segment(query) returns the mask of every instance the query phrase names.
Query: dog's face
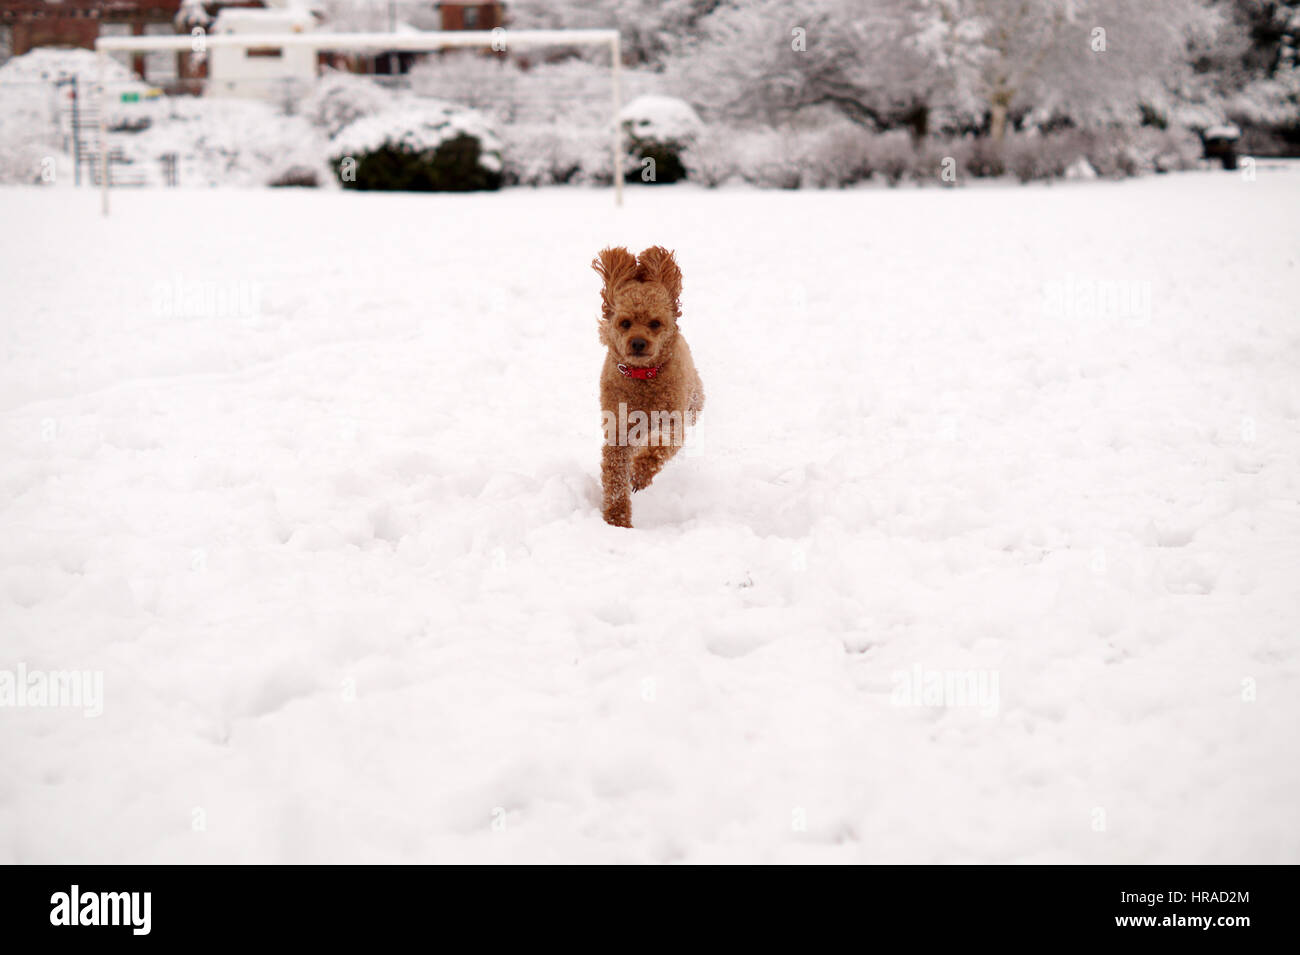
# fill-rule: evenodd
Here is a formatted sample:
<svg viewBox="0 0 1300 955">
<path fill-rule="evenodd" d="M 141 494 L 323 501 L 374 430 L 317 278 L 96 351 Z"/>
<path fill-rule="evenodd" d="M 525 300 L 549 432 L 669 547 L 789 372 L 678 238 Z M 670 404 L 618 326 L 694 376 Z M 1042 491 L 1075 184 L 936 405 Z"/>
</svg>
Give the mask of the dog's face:
<svg viewBox="0 0 1300 955">
<path fill-rule="evenodd" d="M 658 366 L 668 357 L 678 329 L 677 322 L 680 312 L 681 273 L 671 253 L 659 247 L 650 247 L 634 258 L 625 248 L 604 249 L 593 263 L 593 268 L 605 279 L 602 294 L 602 315 L 599 326 L 601 340 L 621 362 L 638 367 Z"/>
<path fill-rule="evenodd" d="M 617 296 L 605 343 L 613 349 L 619 358 L 632 365 L 656 366 L 668 351 L 668 346 L 676 332 L 676 317 L 669 294 L 660 285 L 643 284 L 630 287 Z"/>
</svg>

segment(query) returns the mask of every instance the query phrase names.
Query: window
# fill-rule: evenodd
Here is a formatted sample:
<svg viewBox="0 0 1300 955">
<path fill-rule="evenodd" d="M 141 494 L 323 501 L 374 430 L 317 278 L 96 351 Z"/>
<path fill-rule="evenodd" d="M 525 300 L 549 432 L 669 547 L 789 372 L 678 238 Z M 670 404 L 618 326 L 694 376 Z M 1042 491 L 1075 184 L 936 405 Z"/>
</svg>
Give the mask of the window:
<svg viewBox="0 0 1300 955">
<path fill-rule="evenodd" d="M 468 30 L 477 29 L 480 25 L 480 9 L 475 6 L 466 6 L 463 11 L 463 27 Z"/>
</svg>

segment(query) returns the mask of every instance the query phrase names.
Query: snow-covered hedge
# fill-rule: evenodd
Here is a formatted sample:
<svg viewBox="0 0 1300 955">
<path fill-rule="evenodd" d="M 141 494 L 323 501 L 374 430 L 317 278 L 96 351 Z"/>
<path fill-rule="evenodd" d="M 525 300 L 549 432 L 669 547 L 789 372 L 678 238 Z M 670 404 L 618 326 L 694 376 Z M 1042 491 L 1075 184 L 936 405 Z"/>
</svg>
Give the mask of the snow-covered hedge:
<svg viewBox="0 0 1300 955">
<path fill-rule="evenodd" d="M 595 131 L 573 130 L 562 132 L 549 125 L 513 124 L 502 128 L 503 150 L 503 177 L 505 184 L 535 186 L 569 184 L 587 182 L 608 184 L 610 180 L 611 147 L 609 135 Z"/>
<path fill-rule="evenodd" d="M 806 184 L 818 188 L 842 188 L 867 179 L 872 175 L 872 150 L 873 136 L 861 126 L 844 121 L 831 123 L 810 135 L 802 156 Z"/>
<path fill-rule="evenodd" d="M 1199 139 L 1189 131 L 1152 128 L 1081 131 L 1009 133 L 1001 145 L 987 137 L 929 138 L 917 141 L 903 129 L 874 133 L 845 122 L 808 130 L 718 127 L 706 128 L 683 157 L 691 179 L 711 188 L 736 177 L 760 188 L 841 188 L 870 181 L 894 187 L 905 182 L 953 186 L 970 179 L 1014 176 L 1022 182 L 1045 181 L 1079 176 L 1083 171 L 1080 161 L 1099 177 L 1115 178 L 1193 168 L 1200 154 Z"/>
<path fill-rule="evenodd" d="M 429 100 L 421 100 L 358 120 L 339 131 L 330 144 L 330 162 L 343 187 L 365 190 L 422 191 L 469 191 L 498 189 L 502 183 L 502 143 L 482 114 L 455 104 Z"/>
<path fill-rule="evenodd" d="M 627 171 L 629 181 L 641 181 L 653 183 L 672 183 L 688 177 L 683 157 L 700 134 L 703 125 L 692 107 L 683 100 L 671 97 L 646 95 L 638 97 L 624 107 L 618 118 L 628 142 L 629 162 Z"/>
</svg>

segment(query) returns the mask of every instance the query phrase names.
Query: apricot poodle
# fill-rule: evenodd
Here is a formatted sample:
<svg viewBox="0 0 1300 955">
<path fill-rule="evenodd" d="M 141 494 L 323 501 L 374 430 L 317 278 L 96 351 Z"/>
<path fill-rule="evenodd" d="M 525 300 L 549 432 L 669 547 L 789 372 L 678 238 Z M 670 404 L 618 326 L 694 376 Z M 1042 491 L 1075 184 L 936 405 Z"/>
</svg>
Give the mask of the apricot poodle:
<svg viewBox="0 0 1300 955">
<path fill-rule="evenodd" d="M 612 525 L 631 527 L 630 493 L 647 488 L 668 460 L 680 449 L 688 426 L 694 426 L 704 405 L 704 393 L 688 344 L 678 328 L 682 274 L 671 252 L 656 245 L 634 257 L 625 247 L 605 248 L 591 264 L 603 279 L 601 317 L 598 324 L 600 340 L 608 348 L 599 383 L 605 438 L 602 454 L 603 518 Z"/>
</svg>

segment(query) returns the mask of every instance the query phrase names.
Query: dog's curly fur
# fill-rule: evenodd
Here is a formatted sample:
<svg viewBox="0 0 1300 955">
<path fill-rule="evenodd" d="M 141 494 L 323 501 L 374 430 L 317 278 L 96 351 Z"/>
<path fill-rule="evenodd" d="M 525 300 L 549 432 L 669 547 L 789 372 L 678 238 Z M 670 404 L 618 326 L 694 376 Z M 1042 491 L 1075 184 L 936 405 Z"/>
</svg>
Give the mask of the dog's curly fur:
<svg viewBox="0 0 1300 955">
<path fill-rule="evenodd" d="M 599 337 L 608 350 L 600 378 L 601 407 L 606 421 L 639 411 L 653 420 L 671 420 L 678 431 L 639 447 L 607 438 L 602 454 L 603 518 L 612 525 L 631 527 L 630 493 L 647 488 L 667 461 L 679 450 L 686 425 L 694 425 L 704 405 L 704 393 L 686 341 L 679 329 L 682 276 L 672 252 L 655 245 L 634 256 L 624 247 L 604 248 L 591 263 L 603 280 Z M 638 379 L 620 373 L 619 364 L 633 368 L 658 368 L 654 378 Z"/>
</svg>

